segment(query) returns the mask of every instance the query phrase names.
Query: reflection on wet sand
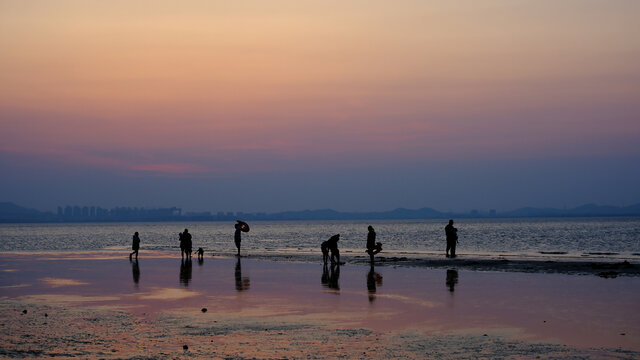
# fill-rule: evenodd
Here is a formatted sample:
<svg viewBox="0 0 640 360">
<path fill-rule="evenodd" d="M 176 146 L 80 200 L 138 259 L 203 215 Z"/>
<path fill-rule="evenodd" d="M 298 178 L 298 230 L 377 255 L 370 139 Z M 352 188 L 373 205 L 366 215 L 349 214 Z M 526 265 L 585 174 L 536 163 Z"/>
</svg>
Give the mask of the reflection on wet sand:
<svg viewBox="0 0 640 360">
<path fill-rule="evenodd" d="M 321 280 L 322 285 L 330 289 L 339 291 L 340 289 L 339 283 L 340 269 L 339 265 L 332 264 L 329 270 L 327 265 L 328 264 L 323 264 L 323 271 L 322 275 Z"/>
<path fill-rule="evenodd" d="M 72 286 L 89 285 L 89 283 L 87 282 L 77 280 L 73 279 L 57 278 L 47 277 L 45 278 L 41 278 L 40 280 L 48 285 L 48 286 L 56 288 L 57 287 L 68 286 Z"/>
<path fill-rule="evenodd" d="M 454 289 L 458 282 L 458 271 L 454 269 L 448 269 L 446 273 L 446 286 L 449 287 L 449 291 L 453 293 L 455 289 Z"/>
<path fill-rule="evenodd" d="M 130 261 L 132 268 L 132 274 L 134 283 L 136 288 L 138 288 L 138 286 L 140 278 L 140 270 L 139 265 L 137 257 L 135 260 L 130 260 Z"/>
<path fill-rule="evenodd" d="M 181 260 L 180 273 L 180 283 L 186 287 L 188 286 L 190 281 L 191 281 L 192 275 L 192 262 L 190 258 L 186 258 Z"/>
<path fill-rule="evenodd" d="M 202 295 L 202 293 L 186 289 L 174 288 L 154 288 L 151 292 L 143 293 L 136 295 L 136 298 L 146 300 L 167 300 L 171 301 L 176 300 L 181 300 Z"/>
<path fill-rule="evenodd" d="M 249 277 L 242 277 L 241 262 L 240 258 L 238 257 L 235 267 L 235 287 L 237 291 L 241 291 L 248 290 L 250 286 L 250 281 Z"/>
<path fill-rule="evenodd" d="M 38 329 L 28 328 L 33 333 L 40 332 L 44 347 L 57 341 L 51 328 L 57 326 L 64 331 L 74 327 L 56 317 L 70 314 L 60 308 L 57 314 L 49 307 L 56 303 L 86 312 L 88 308 L 122 309 L 135 317 L 142 316 L 144 331 L 148 328 L 147 319 L 163 319 L 166 313 L 189 313 L 189 319 L 175 323 L 177 331 L 165 333 L 168 340 L 144 337 L 143 346 L 167 345 L 181 351 L 184 344 L 189 344 L 189 351 L 198 348 L 196 341 L 206 341 L 211 347 L 201 347 L 207 351 L 221 351 L 209 341 L 213 332 L 226 334 L 227 328 L 211 328 L 220 325 L 219 317 L 229 316 L 235 320 L 246 321 L 253 328 L 269 328 L 268 344 L 279 344 L 283 341 L 300 341 L 299 333 L 277 330 L 285 335 L 271 332 L 272 328 L 261 324 L 264 319 L 280 322 L 289 319 L 327 323 L 333 328 L 371 329 L 378 334 L 408 331 L 451 333 L 458 334 L 447 339 L 466 339 L 463 334 L 488 333 L 487 341 L 492 344 L 496 335 L 535 341 L 553 339 L 565 344 L 632 349 L 638 349 L 638 315 L 637 308 L 640 280 L 635 277 L 608 279 L 585 276 L 483 272 L 466 271 L 463 292 L 459 287 L 460 271 L 451 265 L 446 269 L 431 270 L 387 267 L 373 269 L 368 266 L 322 267 L 321 288 L 317 288 L 317 264 L 277 263 L 243 258 L 244 270 L 237 259 L 217 258 L 198 268 L 190 279 L 188 287 L 175 283 L 175 278 L 165 272 L 181 260 L 174 258 L 152 258 L 145 256 L 145 282 L 137 289 L 130 286 L 135 263 L 128 269 L 123 256 L 105 261 L 72 260 L 64 261 L 0 258 L 8 267 L 26 269 L 20 272 L 0 273 L 0 285 L 27 284 L 32 286 L 2 288 L 0 304 L 14 310 L 0 314 L 0 323 L 9 324 L 8 316 L 14 329 L 40 324 Z M 110 316 L 96 322 L 92 316 L 87 316 L 89 327 L 101 327 L 104 321 L 113 321 L 118 328 L 116 341 L 105 343 L 114 348 L 133 339 L 124 337 L 130 328 L 123 325 L 123 318 Z M 185 325 L 194 325 L 191 316 L 208 323 L 213 319 L 219 321 L 199 332 L 203 337 L 184 337 Z M 87 281 L 88 285 L 50 287 L 52 283 L 74 283 L 54 281 L 44 282 L 41 278 Z M 284 353 L 260 353 L 262 358 L 284 358 Z M 245 291 L 249 285 L 242 275 L 250 275 L 254 282 L 252 291 Z M 247 346 L 244 333 L 236 338 L 242 338 L 243 348 L 257 349 L 252 342 Z M 50 314 L 45 328 L 39 320 L 45 311 Z M 17 342 L 0 348 L 25 349 Z M 167 323 L 152 323 L 151 327 L 162 329 Z M 368 306 L 363 304 L 366 295 L 374 299 Z M 43 303 L 38 313 L 31 303 Z M 235 270 L 235 277 L 228 276 L 231 265 Z M 324 342 L 318 350 L 321 355 L 328 342 Z M 148 357 L 163 357 L 155 352 Z M 202 307 L 210 309 L 202 316 Z M 316 335 L 304 328 L 304 334 Z M 339 270 L 342 282 L 336 281 Z M 444 274 L 446 288 L 441 287 Z M 364 292 L 363 279 L 369 291 Z M 525 285 L 513 287 L 516 282 Z M 426 346 L 419 349 L 424 354 Z"/>
<path fill-rule="evenodd" d="M 367 280 L 368 298 L 371 303 L 376 299 L 377 286 L 382 286 L 382 277 L 379 273 L 375 272 L 375 268 L 372 264 L 369 271 L 367 274 Z"/>
</svg>

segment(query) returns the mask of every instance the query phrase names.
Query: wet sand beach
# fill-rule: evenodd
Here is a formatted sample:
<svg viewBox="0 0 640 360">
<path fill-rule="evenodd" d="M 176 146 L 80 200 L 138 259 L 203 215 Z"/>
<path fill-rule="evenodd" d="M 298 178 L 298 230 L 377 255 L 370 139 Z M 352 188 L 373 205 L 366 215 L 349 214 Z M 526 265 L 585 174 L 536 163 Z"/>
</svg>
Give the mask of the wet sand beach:
<svg viewBox="0 0 640 360">
<path fill-rule="evenodd" d="M 54 356 L 62 358 L 333 358 L 592 358 L 631 359 L 640 357 L 640 278 L 631 273 L 613 278 L 563 273 L 504 271 L 486 267 L 482 272 L 456 261 L 431 267 L 392 265 L 392 260 L 383 261 L 386 265 L 373 268 L 355 261 L 339 268 L 324 268 L 322 264 L 293 261 L 271 261 L 246 257 L 240 259 L 207 255 L 202 263 L 195 258 L 189 263 L 168 252 L 141 253 L 139 260 L 130 262 L 126 254 L 117 252 L 81 253 L 0 254 L 0 356 L 8 358 L 29 358 Z"/>
</svg>

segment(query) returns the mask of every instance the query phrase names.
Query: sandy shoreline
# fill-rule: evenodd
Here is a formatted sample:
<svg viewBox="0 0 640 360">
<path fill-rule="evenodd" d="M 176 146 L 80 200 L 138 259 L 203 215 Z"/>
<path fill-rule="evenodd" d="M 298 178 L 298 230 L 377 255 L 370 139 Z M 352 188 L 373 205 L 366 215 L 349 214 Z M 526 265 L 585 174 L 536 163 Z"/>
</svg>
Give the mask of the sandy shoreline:
<svg viewBox="0 0 640 360">
<path fill-rule="evenodd" d="M 125 253 L 41 253 L 28 255 L 0 254 L 0 356 L 11 358 L 53 356 L 67 358 L 368 358 L 550 358 L 567 357 L 629 359 L 640 357 L 640 316 L 636 310 L 640 299 L 640 279 L 636 276 L 602 277 L 504 271 L 472 271 L 464 267 L 441 269 L 436 267 L 378 266 L 373 269 L 353 262 L 337 270 L 316 264 L 241 258 L 206 257 L 201 264 L 195 258 L 189 265 L 170 253 L 142 254 L 138 262 L 129 262 Z"/>
</svg>

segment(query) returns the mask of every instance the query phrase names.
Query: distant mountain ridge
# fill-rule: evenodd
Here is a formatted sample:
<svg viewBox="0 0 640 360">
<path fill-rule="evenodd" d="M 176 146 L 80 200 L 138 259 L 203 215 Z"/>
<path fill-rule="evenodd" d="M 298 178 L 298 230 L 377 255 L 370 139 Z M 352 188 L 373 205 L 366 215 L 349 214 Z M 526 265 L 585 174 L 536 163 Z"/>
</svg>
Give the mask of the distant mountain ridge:
<svg viewBox="0 0 640 360">
<path fill-rule="evenodd" d="M 254 220 L 286 221 L 305 220 L 401 220 L 463 218 L 504 218 L 559 217 L 591 217 L 640 216 L 640 204 L 636 204 L 622 207 L 592 204 L 587 204 L 569 209 L 523 207 L 515 210 L 500 212 L 491 211 L 487 212 L 474 210 L 467 212 L 443 212 L 427 207 L 416 209 L 397 208 L 389 211 L 367 212 L 342 212 L 331 209 L 303 210 L 299 211 L 287 211 L 268 214 L 264 213 L 219 213 L 215 215 L 209 212 L 181 214 L 181 209 L 173 208 L 144 210 L 144 208 L 117 208 L 106 210 L 98 216 L 80 215 L 69 216 L 60 213 L 56 214 L 23 207 L 10 202 L 0 202 L 0 223 L 68 222 L 98 222 L 143 221 L 147 222 L 162 221 L 232 221 L 239 218 L 249 221 Z"/>
</svg>

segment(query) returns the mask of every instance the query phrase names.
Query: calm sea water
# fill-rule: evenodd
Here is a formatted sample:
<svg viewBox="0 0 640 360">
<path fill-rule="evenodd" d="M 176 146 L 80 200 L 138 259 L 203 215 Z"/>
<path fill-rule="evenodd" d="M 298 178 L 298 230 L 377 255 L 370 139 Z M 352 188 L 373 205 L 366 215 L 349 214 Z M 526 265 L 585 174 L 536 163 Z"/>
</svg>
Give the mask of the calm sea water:
<svg viewBox="0 0 640 360">
<path fill-rule="evenodd" d="M 462 219 L 456 222 L 459 238 L 458 253 L 482 256 L 500 254 L 551 257 L 565 256 L 592 257 L 640 258 L 640 218 L 582 218 L 578 219 Z M 119 251 L 131 248 L 131 235 L 138 230 L 141 240 L 141 250 L 179 250 L 178 233 L 187 227 L 192 234 L 194 250 L 199 247 L 218 253 L 233 253 L 235 249 L 233 241 L 233 222 L 205 222 L 183 223 L 170 222 L 166 223 L 88 223 L 66 224 L 0 224 L 0 252 L 57 251 L 92 251 L 96 250 Z M 249 233 L 243 234 L 242 249 L 249 253 L 282 252 L 303 253 L 318 252 L 319 244 L 334 234 L 341 234 L 340 246 L 344 253 L 363 253 L 366 240 L 367 225 L 371 224 L 375 229 L 386 254 L 406 254 L 425 255 L 442 253 L 445 245 L 444 228 L 446 221 L 440 220 L 404 221 L 390 220 L 369 222 L 363 221 L 310 221 L 282 222 L 253 222 Z"/>
</svg>

